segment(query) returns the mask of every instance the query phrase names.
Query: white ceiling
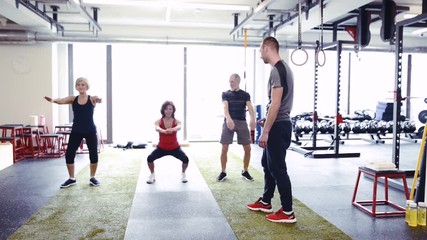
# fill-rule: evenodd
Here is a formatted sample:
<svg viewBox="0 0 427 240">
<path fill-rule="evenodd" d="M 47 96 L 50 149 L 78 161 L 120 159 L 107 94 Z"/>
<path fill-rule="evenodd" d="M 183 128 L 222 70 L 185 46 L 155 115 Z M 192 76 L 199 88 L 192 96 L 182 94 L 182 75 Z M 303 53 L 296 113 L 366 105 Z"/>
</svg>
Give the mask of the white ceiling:
<svg viewBox="0 0 427 240">
<path fill-rule="evenodd" d="M 274 15 L 273 27 L 285 20 L 286 24 L 271 33 L 282 41 L 287 41 L 290 45 L 296 43 L 298 39 L 298 24 L 297 12 L 298 0 L 144 0 L 49 0 L 29 1 L 32 5 L 36 5 L 40 12 L 53 19 L 51 6 L 58 6 L 57 22 L 63 27 L 65 31 L 59 31 L 46 20 L 21 4 L 16 8 L 16 0 L 0 0 L 0 41 L 8 40 L 20 31 L 25 31 L 26 36 L 35 32 L 33 40 L 46 41 L 58 40 L 67 41 L 136 41 L 202 43 L 241 45 L 245 40 L 243 28 L 247 29 L 247 44 L 258 45 L 264 34 L 268 33 L 269 27 L 269 15 Z M 324 0 L 325 5 L 323 21 L 325 26 L 345 16 L 349 13 L 367 4 L 381 4 L 383 0 Z M 312 6 L 307 16 L 304 12 L 301 16 L 301 29 L 303 33 L 300 37 L 304 44 L 313 45 L 320 36 L 321 31 L 317 30 L 320 23 L 319 0 L 311 0 Z M 417 15 L 422 13 L 422 0 L 395 0 L 396 4 L 401 7 L 407 7 L 410 11 L 403 11 L 396 16 L 396 21 L 401 21 L 404 14 L 412 13 Z M 371 45 L 386 46 L 390 44 L 382 42 L 379 36 L 381 24 L 380 20 L 371 24 Z M 412 34 L 414 28 L 405 32 L 405 37 L 411 44 L 423 46 L 427 42 L 425 38 Z M 349 40 L 352 38 L 344 31 L 339 31 L 338 40 Z M 324 42 L 332 41 L 331 31 L 324 30 Z M 93 7 L 97 8 L 97 21 L 94 25 L 91 19 L 95 17 Z M 309 0 L 301 0 L 303 6 Z M 237 20 L 234 14 L 238 14 Z"/>
</svg>

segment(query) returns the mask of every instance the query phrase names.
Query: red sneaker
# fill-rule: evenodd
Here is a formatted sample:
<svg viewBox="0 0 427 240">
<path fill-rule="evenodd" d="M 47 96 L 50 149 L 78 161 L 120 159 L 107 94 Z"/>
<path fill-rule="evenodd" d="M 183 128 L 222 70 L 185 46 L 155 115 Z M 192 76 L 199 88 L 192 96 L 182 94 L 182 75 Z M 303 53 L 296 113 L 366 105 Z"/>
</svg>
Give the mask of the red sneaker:
<svg viewBox="0 0 427 240">
<path fill-rule="evenodd" d="M 271 204 L 268 204 L 266 205 L 261 202 L 262 198 L 260 197 L 255 203 L 247 204 L 247 208 L 254 211 L 260 211 L 268 213 L 274 212 L 273 211 Z"/>
<path fill-rule="evenodd" d="M 288 215 L 283 212 L 283 207 L 276 212 L 271 214 L 269 214 L 266 216 L 267 220 L 272 221 L 270 222 L 288 223 L 294 223 L 296 222 L 296 218 L 294 213 L 293 213 L 290 215 Z"/>
</svg>

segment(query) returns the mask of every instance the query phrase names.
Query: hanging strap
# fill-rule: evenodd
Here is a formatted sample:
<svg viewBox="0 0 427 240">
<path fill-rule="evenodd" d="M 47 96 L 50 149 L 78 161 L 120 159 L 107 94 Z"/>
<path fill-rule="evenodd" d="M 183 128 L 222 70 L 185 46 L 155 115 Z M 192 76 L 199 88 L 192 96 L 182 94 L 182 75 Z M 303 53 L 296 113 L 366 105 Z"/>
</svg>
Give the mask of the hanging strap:
<svg viewBox="0 0 427 240">
<path fill-rule="evenodd" d="M 308 60 L 308 55 L 307 51 L 303 48 L 302 49 L 301 24 L 301 17 L 302 13 L 301 0 L 298 0 L 298 45 L 296 49 L 291 53 L 291 60 L 294 65 L 301 66 L 305 64 Z M 298 59 L 296 59 L 296 53 L 301 56 L 298 57 Z"/>
<path fill-rule="evenodd" d="M 326 55 L 323 48 L 323 8 L 323 0 L 320 0 L 319 6 L 320 10 L 320 33 L 321 31 L 320 38 L 320 45 L 318 41 L 317 42 L 317 46 L 315 54 L 315 60 L 317 65 L 321 67 L 322 67 L 325 65 L 326 61 Z"/>
<path fill-rule="evenodd" d="M 301 26 L 302 25 L 301 21 L 302 9 L 301 4 L 301 0 L 299 0 L 298 3 L 298 49 L 301 49 L 302 42 L 301 31 L 302 31 Z"/>
</svg>

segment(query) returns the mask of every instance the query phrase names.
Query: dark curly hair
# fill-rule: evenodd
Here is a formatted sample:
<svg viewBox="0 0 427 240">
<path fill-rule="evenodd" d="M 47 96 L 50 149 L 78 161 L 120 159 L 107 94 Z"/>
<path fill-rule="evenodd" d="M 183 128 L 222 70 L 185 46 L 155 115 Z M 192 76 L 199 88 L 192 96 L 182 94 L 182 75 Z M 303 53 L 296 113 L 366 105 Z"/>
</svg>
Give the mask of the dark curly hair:
<svg viewBox="0 0 427 240">
<path fill-rule="evenodd" d="M 176 110 L 176 108 L 173 102 L 171 101 L 166 101 L 162 104 L 161 108 L 160 113 L 161 111 L 162 117 L 165 117 L 165 113 L 164 112 L 169 105 L 172 106 L 173 109 L 172 118 L 174 118 L 174 114 Z"/>
</svg>

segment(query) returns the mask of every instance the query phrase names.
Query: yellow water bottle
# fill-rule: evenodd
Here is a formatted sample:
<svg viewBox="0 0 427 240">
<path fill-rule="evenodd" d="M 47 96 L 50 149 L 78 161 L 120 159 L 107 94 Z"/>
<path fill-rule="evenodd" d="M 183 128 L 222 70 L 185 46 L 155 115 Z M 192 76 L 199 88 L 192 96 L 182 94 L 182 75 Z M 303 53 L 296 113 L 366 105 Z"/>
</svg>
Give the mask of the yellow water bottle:
<svg viewBox="0 0 427 240">
<path fill-rule="evenodd" d="M 416 227 L 418 223 L 417 220 L 417 203 L 413 202 L 408 206 L 410 207 L 409 212 L 409 220 L 408 225 L 412 227 Z"/>
<path fill-rule="evenodd" d="M 418 213 L 417 217 L 418 225 L 421 226 L 426 226 L 426 217 L 427 203 L 425 202 L 419 202 L 418 205 Z"/>
<path fill-rule="evenodd" d="M 409 217 L 410 203 L 412 203 L 415 201 L 411 200 L 407 200 L 406 202 L 406 206 L 405 221 L 407 223 L 409 223 Z"/>
</svg>

